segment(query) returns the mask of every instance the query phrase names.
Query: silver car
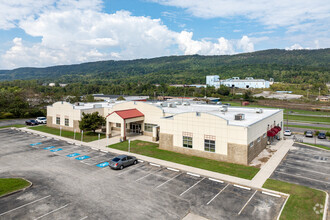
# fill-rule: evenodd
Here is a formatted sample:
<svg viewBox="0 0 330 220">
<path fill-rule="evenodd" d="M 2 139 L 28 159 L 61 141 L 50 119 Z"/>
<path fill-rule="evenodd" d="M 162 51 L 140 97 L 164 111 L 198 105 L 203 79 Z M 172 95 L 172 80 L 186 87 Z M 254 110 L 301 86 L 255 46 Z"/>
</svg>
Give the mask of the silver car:
<svg viewBox="0 0 330 220">
<path fill-rule="evenodd" d="M 118 156 L 112 159 L 109 163 L 109 167 L 112 169 L 118 169 L 122 170 L 124 167 L 137 164 L 138 162 L 137 158 L 133 156 L 121 155 Z"/>
</svg>

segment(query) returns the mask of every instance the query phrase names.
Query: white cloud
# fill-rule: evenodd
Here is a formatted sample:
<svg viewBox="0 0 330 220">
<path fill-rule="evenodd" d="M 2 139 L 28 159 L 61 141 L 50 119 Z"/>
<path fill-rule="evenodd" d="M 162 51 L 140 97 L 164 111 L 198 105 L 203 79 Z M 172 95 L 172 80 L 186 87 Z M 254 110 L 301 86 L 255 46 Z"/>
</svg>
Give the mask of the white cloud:
<svg viewBox="0 0 330 220">
<path fill-rule="evenodd" d="M 292 46 L 284 48 L 287 50 L 300 50 L 304 49 L 301 45 L 296 43 L 297 44 L 292 45 Z"/>
<path fill-rule="evenodd" d="M 239 45 L 237 46 L 238 48 L 243 50 L 243 52 L 253 52 L 254 50 L 254 45 L 251 41 L 248 36 L 243 36 L 241 40 L 239 40 L 237 44 Z"/>
</svg>

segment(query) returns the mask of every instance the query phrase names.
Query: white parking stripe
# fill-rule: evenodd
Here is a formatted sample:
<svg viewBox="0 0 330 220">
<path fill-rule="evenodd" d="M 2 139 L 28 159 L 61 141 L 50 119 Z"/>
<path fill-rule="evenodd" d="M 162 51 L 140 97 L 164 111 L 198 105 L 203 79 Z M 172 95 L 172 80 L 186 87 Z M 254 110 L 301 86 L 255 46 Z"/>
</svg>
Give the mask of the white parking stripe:
<svg viewBox="0 0 330 220">
<path fill-rule="evenodd" d="M 59 208 L 45 214 L 34 219 L 37 220 L 46 216 L 52 213 L 64 208 L 68 206 L 70 204 L 67 204 Z"/>
<path fill-rule="evenodd" d="M 203 178 L 190 187 L 182 193 L 179 195 L 181 196 L 187 192 L 199 183 L 203 180 L 205 179 L 205 177 Z"/>
<path fill-rule="evenodd" d="M 162 186 L 172 180 L 181 175 L 183 173 L 179 173 L 179 174 L 175 176 L 170 179 L 169 179 L 156 187 L 157 188 L 161 187 Z"/>
<path fill-rule="evenodd" d="M 280 195 L 267 192 L 263 191 L 262 190 L 262 194 L 270 195 L 271 196 L 279 198 L 282 197 Z"/>
<path fill-rule="evenodd" d="M 179 172 L 179 170 L 177 169 L 171 168 L 167 168 L 167 169 L 172 171 Z"/>
<path fill-rule="evenodd" d="M 275 170 L 276 173 L 280 173 L 286 175 L 293 176 L 299 178 L 307 179 L 312 181 L 321 182 L 326 184 L 329 185 L 330 183 L 325 181 L 318 180 L 306 177 L 295 175 L 282 172 L 278 171 Z"/>
<path fill-rule="evenodd" d="M 234 184 L 233 186 L 244 189 L 248 190 L 252 190 L 250 189 L 252 188 L 246 187 L 239 185 Z"/>
<path fill-rule="evenodd" d="M 199 177 L 200 177 L 200 175 L 188 172 L 187 173 L 187 174 L 192 176 Z"/>
<path fill-rule="evenodd" d="M 86 216 L 82 218 L 79 220 L 83 220 L 88 218 L 88 216 Z"/>
<path fill-rule="evenodd" d="M 161 168 L 159 169 L 154 172 L 148 174 L 134 181 L 138 181 L 143 179 L 161 170 L 163 168 Z"/>
<path fill-rule="evenodd" d="M 256 194 L 257 190 L 253 193 L 253 194 L 245 204 L 239 212 L 238 214 L 239 216 L 244 209 L 254 196 Z"/>
<path fill-rule="evenodd" d="M 145 161 L 141 160 L 138 160 L 138 162 L 143 163 Z"/>
<path fill-rule="evenodd" d="M 208 206 L 219 194 L 220 196 L 221 192 L 225 190 L 229 184 L 227 184 L 224 188 L 219 191 L 219 193 L 214 196 L 207 204 Z"/>
<path fill-rule="evenodd" d="M 145 165 L 143 164 L 139 165 L 141 166 L 135 166 L 134 168 L 130 169 L 128 169 L 116 175 L 119 176 L 132 170 L 139 168 L 139 167 Z"/>
<path fill-rule="evenodd" d="M 47 198 L 51 196 L 52 195 L 47 195 L 49 196 L 46 196 L 37 200 L 31 202 L 26 204 L 10 210 L 0 214 L 0 216 L 4 215 L 11 212 L 24 207 L 28 205 L 32 204 Z"/>
<path fill-rule="evenodd" d="M 104 153 L 108 153 L 108 151 L 103 150 L 99 150 Z"/>
<path fill-rule="evenodd" d="M 211 178 L 207 178 L 210 180 L 215 182 L 224 183 L 223 181 Z"/>
<path fill-rule="evenodd" d="M 152 166 L 155 166 L 160 167 L 160 165 L 152 163 L 148 163 Z"/>
<path fill-rule="evenodd" d="M 287 165 L 282 165 L 285 167 L 283 168 L 287 167 L 291 168 L 290 167 L 293 169 L 297 169 L 303 171 L 311 172 L 323 175 L 329 175 L 330 177 L 330 174 L 325 173 L 312 170 L 303 168 L 302 170 L 302 168 L 298 168 L 298 167 L 286 164 Z"/>
</svg>

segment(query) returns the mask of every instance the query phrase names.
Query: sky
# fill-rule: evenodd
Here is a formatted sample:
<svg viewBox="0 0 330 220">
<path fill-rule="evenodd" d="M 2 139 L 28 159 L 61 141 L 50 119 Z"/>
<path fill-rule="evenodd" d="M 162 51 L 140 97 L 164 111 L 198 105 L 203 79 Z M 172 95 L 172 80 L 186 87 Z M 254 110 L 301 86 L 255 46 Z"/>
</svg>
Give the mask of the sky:
<svg viewBox="0 0 330 220">
<path fill-rule="evenodd" d="M 103 60 L 126 60 L 175 55 L 227 55 L 276 48 L 289 50 L 298 49 L 317 49 L 330 47 L 330 0 L 196 0 L 9 0 L 0 0 L 0 69 L 12 69 L 22 67 L 40 67 L 88 62 Z"/>
</svg>

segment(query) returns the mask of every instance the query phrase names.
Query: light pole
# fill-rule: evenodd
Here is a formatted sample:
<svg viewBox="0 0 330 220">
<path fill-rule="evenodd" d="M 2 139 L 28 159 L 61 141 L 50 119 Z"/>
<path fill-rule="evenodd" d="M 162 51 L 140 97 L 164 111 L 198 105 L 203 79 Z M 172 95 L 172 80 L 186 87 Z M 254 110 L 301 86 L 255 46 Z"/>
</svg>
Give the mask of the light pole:
<svg viewBox="0 0 330 220">
<path fill-rule="evenodd" d="M 74 139 L 75 141 L 76 133 L 76 129 L 74 129 Z"/>
<path fill-rule="evenodd" d="M 130 152 L 130 139 L 128 139 L 128 152 Z"/>
<path fill-rule="evenodd" d="M 83 129 L 81 132 L 81 142 L 83 142 Z"/>
<path fill-rule="evenodd" d="M 60 136 L 61 138 L 62 128 L 62 127 L 60 127 Z"/>
</svg>

